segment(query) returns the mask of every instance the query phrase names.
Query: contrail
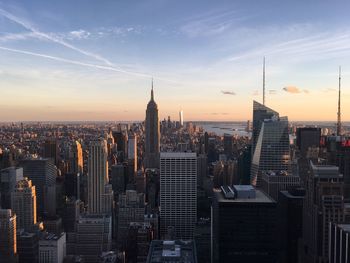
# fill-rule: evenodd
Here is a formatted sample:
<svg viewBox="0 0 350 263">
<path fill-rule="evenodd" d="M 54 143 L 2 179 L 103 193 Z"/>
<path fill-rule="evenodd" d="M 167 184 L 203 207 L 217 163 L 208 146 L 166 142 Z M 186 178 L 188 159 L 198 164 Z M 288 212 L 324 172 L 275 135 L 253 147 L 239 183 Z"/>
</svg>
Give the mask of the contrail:
<svg viewBox="0 0 350 263">
<path fill-rule="evenodd" d="M 109 66 L 114 66 L 114 64 L 107 59 L 102 57 L 98 55 L 84 50 L 74 46 L 59 38 L 49 34 L 40 31 L 33 26 L 14 15 L 0 8 L 0 15 L 4 16 L 5 17 L 11 21 L 16 23 L 22 26 L 28 30 L 32 32 L 39 37 L 49 40 L 53 42 L 64 46 L 68 48 L 78 52 L 82 54 L 103 62 Z"/>
<path fill-rule="evenodd" d="M 3 50 L 22 54 L 39 57 L 67 63 L 82 66 L 111 71 L 128 74 L 147 78 L 151 78 L 151 75 L 143 73 L 126 71 L 121 69 L 110 66 L 99 65 L 95 64 L 80 62 L 81 61 L 72 60 L 54 56 L 28 51 L 10 48 L 0 46 L 0 50 Z"/>
</svg>

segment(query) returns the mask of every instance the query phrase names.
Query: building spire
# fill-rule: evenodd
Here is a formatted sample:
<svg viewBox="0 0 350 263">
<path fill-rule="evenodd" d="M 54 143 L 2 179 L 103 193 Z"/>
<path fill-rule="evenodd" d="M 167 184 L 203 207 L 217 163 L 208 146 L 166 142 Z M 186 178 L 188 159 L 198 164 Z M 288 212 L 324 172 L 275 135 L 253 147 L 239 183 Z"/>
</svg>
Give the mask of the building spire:
<svg viewBox="0 0 350 263">
<path fill-rule="evenodd" d="M 265 105 L 265 55 L 263 58 L 263 105 Z"/>
<path fill-rule="evenodd" d="M 154 96 L 153 85 L 153 78 L 152 76 L 152 81 L 151 94 L 151 100 L 153 101 L 154 100 Z"/>
<path fill-rule="evenodd" d="M 341 134 L 341 66 L 339 66 L 339 81 L 338 86 L 339 84 L 338 89 L 338 105 L 337 122 L 337 135 L 340 136 Z"/>
</svg>

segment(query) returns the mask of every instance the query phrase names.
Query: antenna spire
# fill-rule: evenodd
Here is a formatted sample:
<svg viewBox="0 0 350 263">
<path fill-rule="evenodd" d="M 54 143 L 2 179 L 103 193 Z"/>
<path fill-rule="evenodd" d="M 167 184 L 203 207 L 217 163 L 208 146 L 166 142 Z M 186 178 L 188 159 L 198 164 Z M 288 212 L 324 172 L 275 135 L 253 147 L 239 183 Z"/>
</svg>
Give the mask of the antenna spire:
<svg viewBox="0 0 350 263">
<path fill-rule="evenodd" d="M 151 100 L 154 100 L 154 96 L 153 85 L 153 78 L 152 76 L 152 80 L 151 91 Z"/>
<path fill-rule="evenodd" d="M 339 84 L 338 91 L 338 105 L 337 122 L 337 135 L 340 136 L 341 134 L 341 66 L 339 66 L 339 82 L 338 86 Z"/>
<path fill-rule="evenodd" d="M 263 58 L 263 105 L 265 105 L 265 55 Z"/>
</svg>

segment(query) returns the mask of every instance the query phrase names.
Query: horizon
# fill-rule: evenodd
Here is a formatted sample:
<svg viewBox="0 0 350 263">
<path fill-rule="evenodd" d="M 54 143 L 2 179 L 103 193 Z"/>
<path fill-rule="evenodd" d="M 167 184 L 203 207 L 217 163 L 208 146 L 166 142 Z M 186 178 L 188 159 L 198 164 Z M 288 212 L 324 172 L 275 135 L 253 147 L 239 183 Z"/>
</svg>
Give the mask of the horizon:
<svg viewBox="0 0 350 263">
<path fill-rule="evenodd" d="M 266 105 L 292 121 L 336 121 L 338 93 L 338 67 L 342 65 L 342 119 L 350 122 L 350 69 L 350 32 L 346 26 L 350 21 L 347 11 L 350 3 L 344 0 L 324 4 L 317 1 L 281 3 L 275 0 L 245 2 L 220 1 L 215 3 L 208 1 L 175 2 L 154 0 L 131 3 L 108 1 L 101 3 L 80 1 L 49 4 L 42 0 L 29 1 L 0 1 L 0 54 L 3 63 L 0 67 L 0 82 L 2 102 L 0 106 L 0 122 L 38 121 L 42 122 L 127 120 L 136 121 L 144 119 L 146 106 L 150 97 L 151 79 L 154 78 L 155 100 L 158 104 L 160 120 L 168 116 L 177 120 L 179 109 L 184 110 L 184 120 L 211 121 L 245 121 L 252 118 L 252 100 L 262 101 L 263 73 L 263 57 L 266 57 Z"/>
</svg>

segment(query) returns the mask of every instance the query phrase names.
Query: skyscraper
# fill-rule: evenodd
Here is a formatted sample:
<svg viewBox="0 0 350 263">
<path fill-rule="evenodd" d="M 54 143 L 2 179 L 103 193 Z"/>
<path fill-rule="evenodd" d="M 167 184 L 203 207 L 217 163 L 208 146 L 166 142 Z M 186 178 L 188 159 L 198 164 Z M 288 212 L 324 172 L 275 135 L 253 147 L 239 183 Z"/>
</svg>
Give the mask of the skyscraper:
<svg viewBox="0 0 350 263">
<path fill-rule="evenodd" d="M 320 128 L 310 127 L 306 127 L 304 128 L 298 128 L 297 131 L 296 143 L 303 157 L 306 157 L 307 151 L 308 151 L 309 147 L 318 147 L 320 146 L 321 134 L 321 130 Z"/>
<path fill-rule="evenodd" d="M 97 140 L 91 141 L 89 149 L 88 166 L 88 212 L 92 214 L 111 213 L 113 193 L 111 187 L 108 187 L 108 174 L 107 151 L 107 144 L 105 140 L 101 139 Z"/>
<path fill-rule="evenodd" d="M 137 138 L 136 134 L 132 133 L 129 135 L 128 146 L 128 166 L 130 166 L 131 167 L 130 172 L 133 174 L 129 174 L 129 181 L 134 177 L 138 167 L 137 166 Z"/>
<path fill-rule="evenodd" d="M 19 165 L 23 167 L 23 172 L 26 177 L 31 180 L 36 189 L 37 201 L 37 211 L 39 216 L 41 216 L 50 212 L 45 209 L 50 206 L 48 198 L 45 195 L 45 191 L 47 194 L 47 189 L 51 189 L 51 192 L 53 195 L 52 191 L 55 191 L 56 175 L 57 172 L 52 159 L 44 159 L 41 158 L 37 159 L 26 159 L 21 161 Z"/>
<path fill-rule="evenodd" d="M 279 113 L 269 108 L 264 105 L 257 102 L 258 101 L 253 101 L 253 125 L 252 144 L 252 152 L 254 155 L 255 148 L 263 121 L 266 119 L 271 119 L 273 115 L 274 116 L 279 117 Z"/>
<path fill-rule="evenodd" d="M 160 128 L 158 116 L 158 106 L 154 100 L 153 81 L 152 82 L 151 99 L 148 104 L 146 111 L 145 130 L 146 134 L 145 139 L 145 168 L 159 168 L 159 163 L 160 141 Z"/>
<path fill-rule="evenodd" d="M 9 209 L 0 209 L 0 262 L 3 263 L 12 263 L 16 262 L 17 253 L 16 222 L 16 215 Z"/>
<path fill-rule="evenodd" d="M 290 155 L 290 149 L 288 129 L 288 121 L 287 117 L 276 117 L 276 116 L 269 119 L 265 119 L 261 124 L 261 126 L 258 139 L 257 139 L 254 153 L 252 161 L 251 172 L 251 184 L 260 188 L 261 184 L 261 176 L 263 171 L 272 171 L 276 172 L 283 171 L 291 172 Z"/>
<path fill-rule="evenodd" d="M 174 232 L 174 238 L 185 239 L 192 239 L 195 225 L 197 218 L 197 158 L 196 153 L 174 152 L 162 152 L 160 156 L 160 212 L 161 236 L 165 237 L 171 228 Z"/>
<path fill-rule="evenodd" d="M 54 164 L 58 164 L 59 151 L 58 146 L 57 139 L 46 139 L 43 146 L 43 157 L 45 158 L 49 158 L 53 159 Z"/>
<path fill-rule="evenodd" d="M 179 115 L 179 119 L 180 127 L 183 127 L 184 126 L 183 111 L 184 110 L 180 110 Z"/>
<path fill-rule="evenodd" d="M 0 207 L 4 209 L 10 209 L 11 207 L 11 194 L 14 190 L 16 186 L 17 182 L 23 179 L 23 168 L 15 167 L 7 167 L 9 168 L 2 169 L 0 172 Z"/>
<path fill-rule="evenodd" d="M 83 155 L 82 148 L 81 144 L 78 141 L 74 141 L 70 149 L 69 156 L 69 172 L 72 173 L 76 174 L 78 173 L 82 174 L 83 172 Z"/>
<path fill-rule="evenodd" d="M 17 217 L 17 229 L 24 229 L 30 231 L 37 222 L 37 214 L 36 199 L 36 195 L 35 186 L 32 185 L 32 181 L 25 178 L 17 183 L 15 189 L 11 194 L 11 207 L 13 211 Z"/>
</svg>

